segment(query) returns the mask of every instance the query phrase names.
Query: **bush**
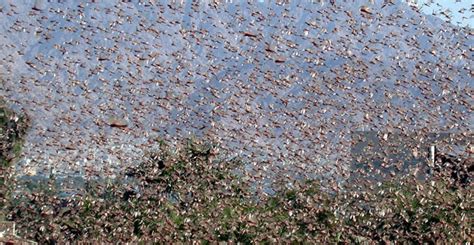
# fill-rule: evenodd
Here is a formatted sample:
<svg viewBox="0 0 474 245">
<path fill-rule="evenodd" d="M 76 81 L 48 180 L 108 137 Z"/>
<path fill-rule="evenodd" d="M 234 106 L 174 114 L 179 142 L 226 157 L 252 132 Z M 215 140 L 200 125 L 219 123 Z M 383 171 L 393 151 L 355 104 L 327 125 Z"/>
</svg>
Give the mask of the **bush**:
<svg viewBox="0 0 474 245">
<path fill-rule="evenodd" d="M 5 103 L 0 97 L 0 211 L 0 222 L 4 219 L 3 209 L 8 199 L 10 199 L 12 178 L 10 169 L 21 152 L 24 136 L 28 127 L 28 122 L 27 118 L 23 116 L 19 116 L 7 108 Z"/>
<path fill-rule="evenodd" d="M 28 119 L 24 116 L 19 116 L 7 108 L 6 105 L 0 97 L 0 168 L 3 170 L 11 166 L 14 160 L 18 156 L 21 151 L 21 147 L 23 142 L 23 138 L 26 133 L 28 126 Z"/>
<path fill-rule="evenodd" d="M 272 242 L 358 243 L 391 241 L 412 242 L 470 242 L 472 238 L 472 192 L 470 188 L 453 188 L 448 181 L 441 179 L 421 181 L 408 177 L 390 181 L 362 190 L 346 189 L 336 192 L 323 191 L 317 180 L 294 181 L 289 189 L 284 182 L 274 186 L 275 195 L 264 195 L 251 191 L 254 184 L 245 181 L 244 163 L 236 159 L 225 160 L 216 155 L 216 147 L 212 144 L 189 141 L 183 146 L 172 152 L 164 143 L 160 152 L 150 153 L 141 165 L 129 169 L 118 179 L 88 181 L 83 193 L 62 197 L 54 178 L 30 191 L 15 197 L 9 207 L 9 218 L 16 222 L 22 236 L 44 243 L 73 241 L 100 242 L 207 242 L 228 241 L 245 243 L 258 242 Z"/>
</svg>

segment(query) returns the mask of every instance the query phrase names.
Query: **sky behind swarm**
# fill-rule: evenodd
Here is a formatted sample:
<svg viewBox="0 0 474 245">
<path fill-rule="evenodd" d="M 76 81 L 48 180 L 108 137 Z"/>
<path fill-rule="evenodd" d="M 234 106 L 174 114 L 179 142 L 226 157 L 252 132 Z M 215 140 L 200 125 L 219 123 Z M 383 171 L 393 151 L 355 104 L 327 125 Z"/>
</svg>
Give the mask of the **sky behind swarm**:
<svg viewBox="0 0 474 245">
<path fill-rule="evenodd" d="M 460 0 L 420 0 L 419 5 L 422 11 L 427 14 L 431 14 L 435 13 L 439 17 L 446 20 L 446 16 L 445 18 L 440 12 L 444 11 L 451 17 L 451 22 L 456 25 L 474 27 L 474 18 L 472 9 L 473 5 L 474 5 L 472 1 Z M 434 2 L 430 4 L 426 4 L 430 2 Z"/>
</svg>

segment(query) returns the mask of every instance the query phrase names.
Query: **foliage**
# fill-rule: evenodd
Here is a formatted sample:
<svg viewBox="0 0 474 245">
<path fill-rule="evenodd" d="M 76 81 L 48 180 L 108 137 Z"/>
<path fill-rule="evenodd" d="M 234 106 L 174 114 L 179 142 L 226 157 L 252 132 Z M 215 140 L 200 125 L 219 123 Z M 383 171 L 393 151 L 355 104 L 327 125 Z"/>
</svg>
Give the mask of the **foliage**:
<svg viewBox="0 0 474 245">
<path fill-rule="evenodd" d="M 16 222 L 22 236 L 44 243 L 73 241 L 102 242 L 206 242 L 229 241 L 245 243 L 258 242 L 274 242 L 361 243 L 390 241 L 413 242 L 470 242 L 472 238 L 472 187 L 454 188 L 447 181 L 440 179 L 421 181 L 406 177 L 360 190 L 346 188 L 338 192 L 327 192 L 321 188 L 322 184 L 315 180 L 292 182 L 292 189 L 281 183 L 274 187 L 276 195 L 265 195 L 251 192 L 252 183 L 247 183 L 242 176 L 244 171 L 242 162 L 237 160 L 223 160 L 217 157 L 215 145 L 190 141 L 173 152 L 164 143 L 161 151 L 148 154 L 147 160 L 137 167 L 128 169 L 123 177 L 114 180 L 88 181 L 86 191 L 65 198 L 61 196 L 53 178 L 48 182 L 14 198 L 10 206 L 9 218 Z"/>
<path fill-rule="evenodd" d="M 5 103 L 0 98 L 0 168 L 4 169 L 10 167 L 14 159 L 18 156 L 21 151 L 21 147 L 23 142 L 23 137 L 25 134 L 28 127 L 28 119 L 24 116 L 19 116 L 7 108 Z"/>
<path fill-rule="evenodd" d="M 19 116 L 12 111 L 8 109 L 4 101 L 0 97 L 0 221 L 2 221 L 4 216 L 2 211 L 7 199 L 9 199 L 11 192 L 11 185 L 8 184 L 11 182 L 10 170 L 15 160 L 21 152 L 24 136 L 28 127 L 28 119 L 24 116 Z"/>
</svg>

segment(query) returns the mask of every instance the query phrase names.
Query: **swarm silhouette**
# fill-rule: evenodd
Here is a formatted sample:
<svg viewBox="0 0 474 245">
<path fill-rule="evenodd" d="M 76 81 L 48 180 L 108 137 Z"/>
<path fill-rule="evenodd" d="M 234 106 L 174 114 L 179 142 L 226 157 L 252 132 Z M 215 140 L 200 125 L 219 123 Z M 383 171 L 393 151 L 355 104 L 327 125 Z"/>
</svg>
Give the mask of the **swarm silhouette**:
<svg viewBox="0 0 474 245">
<path fill-rule="evenodd" d="M 265 242 L 274 243 L 304 242 L 315 243 L 369 243 L 395 241 L 411 243 L 468 243 L 472 241 L 472 153 L 473 92 L 472 28 L 457 26 L 421 12 L 417 6 L 400 1 L 234 1 L 227 3 L 216 1 L 36 1 L 0 1 L 0 93 L 12 110 L 26 113 L 32 121 L 28 132 L 15 119 L 2 115 L 0 141 L 2 168 L 2 210 L 0 218 L 16 223 L 21 236 L 43 243 L 86 242 L 151 242 L 214 243 L 220 241 L 247 243 Z M 448 20 L 451 14 L 444 10 L 441 15 Z M 24 137 L 21 155 L 19 147 Z"/>
<path fill-rule="evenodd" d="M 231 3 L 201 2 L 122 1 L 117 3 L 105 2 L 40 1 L 34 2 L 2 2 L 0 15 L 3 51 L 0 55 L 3 95 L 16 107 L 22 107 L 30 114 L 33 122 L 24 151 L 25 158 L 18 165 L 19 171 L 34 174 L 94 175 L 115 174 L 140 161 L 145 151 L 158 145 L 152 139 L 159 137 L 174 141 L 193 136 L 219 143 L 222 149 L 248 159 L 263 176 L 297 173 L 341 179 L 350 169 L 351 160 L 352 133 L 356 131 L 378 131 L 404 134 L 438 132 L 466 133 L 472 131 L 472 51 L 470 44 L 473 29 L 453 25 L 433 16 L 424 15 L 417 8 L 400 1 L 313 2 L 309 1 L 270 2 L 236 1 Z"/>
</svg>

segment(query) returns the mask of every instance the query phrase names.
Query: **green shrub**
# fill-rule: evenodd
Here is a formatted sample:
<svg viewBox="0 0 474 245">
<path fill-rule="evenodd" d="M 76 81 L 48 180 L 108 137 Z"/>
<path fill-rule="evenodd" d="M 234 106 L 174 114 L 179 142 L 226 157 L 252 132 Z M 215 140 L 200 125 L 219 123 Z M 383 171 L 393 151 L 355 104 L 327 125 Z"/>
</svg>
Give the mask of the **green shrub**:
<svg viewBox="0 0 474 245">
<path fill-rule="evenodd" d="M 21 152 L 24 136 L 28 127 L 28 121 L 26 117 L 17 115 L 12 111 L 8 109 L 4 101 L 0 97 L 0 221 L 4 220 L 4 215 L 3 210 L 8 199 L 10 199 L 12 183 L 11 168 L 13 164 L 20 154 Z"/>
<path fill-rule="evenodd" d="M 46 184 L 13 199 L 10 207 L 9 218 L 16 222 L 22 236 L 36 240 L 41 243 L 74 241 L 129 242 L 192 242 L 213 243 L 219 241 L 230 241 L 244 243 L 262 242 L 359 243 L 392 241 L 409 242 L 468 242 L 472 240 L 472 193 L 470 188 L 452 188 L 448 182 L 442 179 L 421 181 L 408 177 L 390 181 L 362 191 L 347 188 L 337 192 L 328 192 L 321 189 L 322 183 L 315 180 L 293 182 L 291 190 L 282 183 L 274 187 L 276 194 L 269 196 L 250 191 L 253 184 L 243 181 L 243 162 L 236 160 L 222 160 L 215 153 L 215 146 L 211 144 L 201 144 L 191 141 L 173 152 L 164 143 L 161 152 L 149 153 L 145 161 L 137 167 L 128 169 L 120 179 L 88 182 L 83 194 L 61 198 L 55 182 L 51 180 Z"/>
</svg>

